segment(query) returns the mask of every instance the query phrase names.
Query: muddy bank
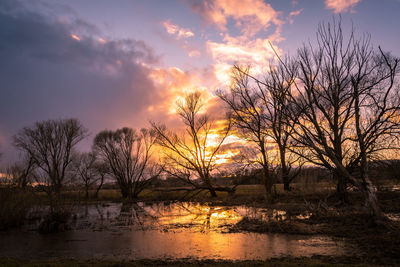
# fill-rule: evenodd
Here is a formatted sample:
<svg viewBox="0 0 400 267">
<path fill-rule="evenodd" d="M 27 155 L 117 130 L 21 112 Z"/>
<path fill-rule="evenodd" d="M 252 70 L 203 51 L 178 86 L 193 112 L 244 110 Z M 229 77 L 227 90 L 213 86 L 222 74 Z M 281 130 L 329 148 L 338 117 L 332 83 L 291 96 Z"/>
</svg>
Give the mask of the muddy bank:
<svg viewBox="0 0 400 267">
<path fill-rule="evenodd" d="M 353 244 L 357 249 L 356 257 L 361 259 L 360 263 L 393 264 L 400 264 L 400 225 L 398 221 L 388 220 L 381 222 L 376 222 L 366 215 L 361 213 L 347 212 L 324 217 L 314 216 L 302 220 L 294 219 L 290 219 L 283 221 L 263 221 L 256 219 L 245 218 L 231 228 L 231 232 L 242 232 L 244 231 L 262 233 L 280 233 L 300 235 L 308 235 L 312 236 L 317 235 L 328 236 L 334 238 L 345 238 L 349 244 Z"/>
</svg>

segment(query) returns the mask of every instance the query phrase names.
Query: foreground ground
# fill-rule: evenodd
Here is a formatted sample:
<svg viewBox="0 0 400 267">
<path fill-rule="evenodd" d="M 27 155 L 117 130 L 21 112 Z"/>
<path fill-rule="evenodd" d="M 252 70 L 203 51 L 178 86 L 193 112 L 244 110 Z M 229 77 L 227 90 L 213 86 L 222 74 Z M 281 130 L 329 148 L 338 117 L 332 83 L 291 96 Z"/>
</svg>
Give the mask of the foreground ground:
<svg viewBox="0 0 400 267">
<path fill-rule="evenodd" d="M 381 264 L 364 262 L 362 263 L 355 263 L 354 259 L 350 258 L 341 258 L 321 257 L 318 256 L 310 258 L 283 258 L 271 259 L 264 261 L 216 261 L 212 260 L 192 261 L 172 261 L 150 260 L 122 261 L 110 261 L 88 260 L 61 259 L 37 261 L 6 259 L 0 259 L 0 266 L 11 266 L 9 267 L 26 266 L 32 267 L 41 266 L 58 266 L 62 267 L 77 266 L 112 266 L 116 267 L 121 266 L 135 266 L 139 267 L 146 266 L 171 266 L 175 267 L 196 266 L 220 266 L 224 267 L 233 266 L 243 267 L 250 266 L 267 266 L 265 267 L 274 266 L 278 267 L 291 266 L 341 266 L 382 266 Z"/>
<path fill-rule="evenodd" d="M 263 222 L 245 218 L 232 228 L 231 232 L 265 232 L 310 235 L 318 234 L 338 238 L 345 238 L 360 249 L 354 256 L 342 257 L 283 258 L 260 261 L 242 261 L 238 262 L 222 261 L 175 261 L 145 260 L 121 262 L 117 261 L 89 261 L 69 259 L 60 259 L 40 261 L 34 261 L 14 259 L 0 259 L 0 266 L 140 266 L 207 266 L 211 265 L 228 266 L 339 266 L 347 265 L 364 266 L 400 265 L 400 226 L 399 222 L 400 206 L 400 191 L 380 190 L 378 196 L 382 210 L 389 218 L 385 220 L 376 221 L 367 216 L 363 209 L 361 195 L 357 192 L 350 192 L 348 204 L 342 204 L 329 185 L 296 188 L 291 192 L 285 193 L 278 186 L 276 200 L 271 204 L 266 204 L 263 195 L 263 187 L 256 186 L 239 186 L 235 195 L 220 194 L 217 198 L 210 198 L 206 192 L 199 194 L 192 198 L 182 191 L 155 189 L 143 192 L 139 200 L 147 202 L 159 201 L 186 200 L 201 202 L 206 202 L 212 205 L 246 205 L 258 207 L 265 207 L 285 211 L 285 218 L 277 221 Z M 98 199 L 90 199 L 89 202 L 102 201 L 122 201 L 117 190 L 102 190 Z M 66 198 L 70 201 L 83 201 L 81 195 L 75 192 L 65 193 Z M 302 214 L 310 214 L 305 218 L 298 218 Z M 42 201 L 42 197 L 36 195 L 36 200 Z"/>
</svg>

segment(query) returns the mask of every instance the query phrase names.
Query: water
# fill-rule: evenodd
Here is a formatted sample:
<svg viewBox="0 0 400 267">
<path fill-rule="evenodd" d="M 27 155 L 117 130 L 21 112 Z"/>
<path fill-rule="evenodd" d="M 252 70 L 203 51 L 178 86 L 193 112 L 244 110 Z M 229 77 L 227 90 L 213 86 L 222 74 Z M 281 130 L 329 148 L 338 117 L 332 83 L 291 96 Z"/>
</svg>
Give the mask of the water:
<svg viewBox="0 0 400 267">
<path fill-rule="evenodd" d="M 110 203 L 103 205 L 94 205 L 75 207 L 75 215 L 71 223 L 73 230 L 60 233 L 43 235 L 33 231 L 37 224 L 30 225 L 24 230 L 4 232 L 0 232 L 0 257 L 36 258 L 63 257 L 85 259 L 95 258 L 104 259 L 209 259 L 242 260 L 265 259 L 273 257 L 288 256 L 296 257 L 317 255 L 343 255 L 349 252 L 346 243 L 342 241 L 335 241 L 327 237 L 319 236 L 306 236 L 279 234 L 239 233 L 229 233 L 230 227 L 245 217 L 255 218 L 263 220 L 283 220 L 287 217 L 283 211 L 259 209 L 244 206 L 228 207 L 203 205 L 194 203 L 150 204 L 140 203 L 132 205 L 123 205 L 119 203 Z"/>
</svg>

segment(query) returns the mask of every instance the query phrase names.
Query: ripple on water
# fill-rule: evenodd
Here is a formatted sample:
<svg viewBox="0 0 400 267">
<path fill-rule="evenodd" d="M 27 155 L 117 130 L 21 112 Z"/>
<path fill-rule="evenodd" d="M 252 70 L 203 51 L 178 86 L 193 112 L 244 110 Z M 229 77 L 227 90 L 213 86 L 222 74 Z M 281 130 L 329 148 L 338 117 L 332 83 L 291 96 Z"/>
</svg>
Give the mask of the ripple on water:
<svg viewBox="0 0 400 267">
<path fill-rule="evenodd" d="M 228 228 L 246 217 L 264 220 L 285 220 L 288 216 L 284 211 L 261 209 L 244 206 L 223 207 L 196 203 L 154 203 L 150 204 L 140 203 L 125 205 L 118 203 L 110 203 L 106 205 L 90 205 L 77 207 L 72 226 L 75 230 L 56 234 L 42 235 L 32 231 L 25 232 L 17 231 L 0 233 L 0 256 L 28 258 L 67 257 L 84 258 L 131 259 L 151 258 L 170 259 L 190 258 L 195 259 L 222 259 L 239 260 L 262 259 L 284 256 L 338 255 L 346 254 L 348 250 L 344 241 L 335 241 L 327 237 L 278 234 L 240 233 L 225 233 Z"/>
</svg>

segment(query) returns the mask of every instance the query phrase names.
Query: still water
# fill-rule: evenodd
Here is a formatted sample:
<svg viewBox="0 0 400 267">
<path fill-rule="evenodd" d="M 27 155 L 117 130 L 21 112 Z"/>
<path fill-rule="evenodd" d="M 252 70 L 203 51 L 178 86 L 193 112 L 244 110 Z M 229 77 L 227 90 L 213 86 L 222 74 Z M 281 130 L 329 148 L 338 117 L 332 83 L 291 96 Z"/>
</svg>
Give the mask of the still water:
<svg viewBox="0 0 400 267">
<path fill-rule="evenodd" d="M 71 225 L 72 230 L 54 234 L 40 234 L 35 230 L 37 224 L 28 225 L 24 230 L 0 232 L 0 257 L 38 258 L 61 257 L 85 259 L 93 258 L 106 259 L 216 259 L 242 260 L 263 259 L 284 256 L 293 256 L 332 255 L 336 256 L 347 254 L 351 251 L 343 240 L 335 240 L 321 236 L 306 236 L 279 234 L 239 233 L 231 233 L 229 229 L 244 217 L 255 218 L 262 220 L 286 220 L 286 215 L 283 211 L 260 209 L 245 206 L 221 207 L 195 203 L 180 203 L 157 203 L 149 204 L 141 203 L 126 205 L 119 203 L 110 203 L 75 207 Z"/>
</svg>

